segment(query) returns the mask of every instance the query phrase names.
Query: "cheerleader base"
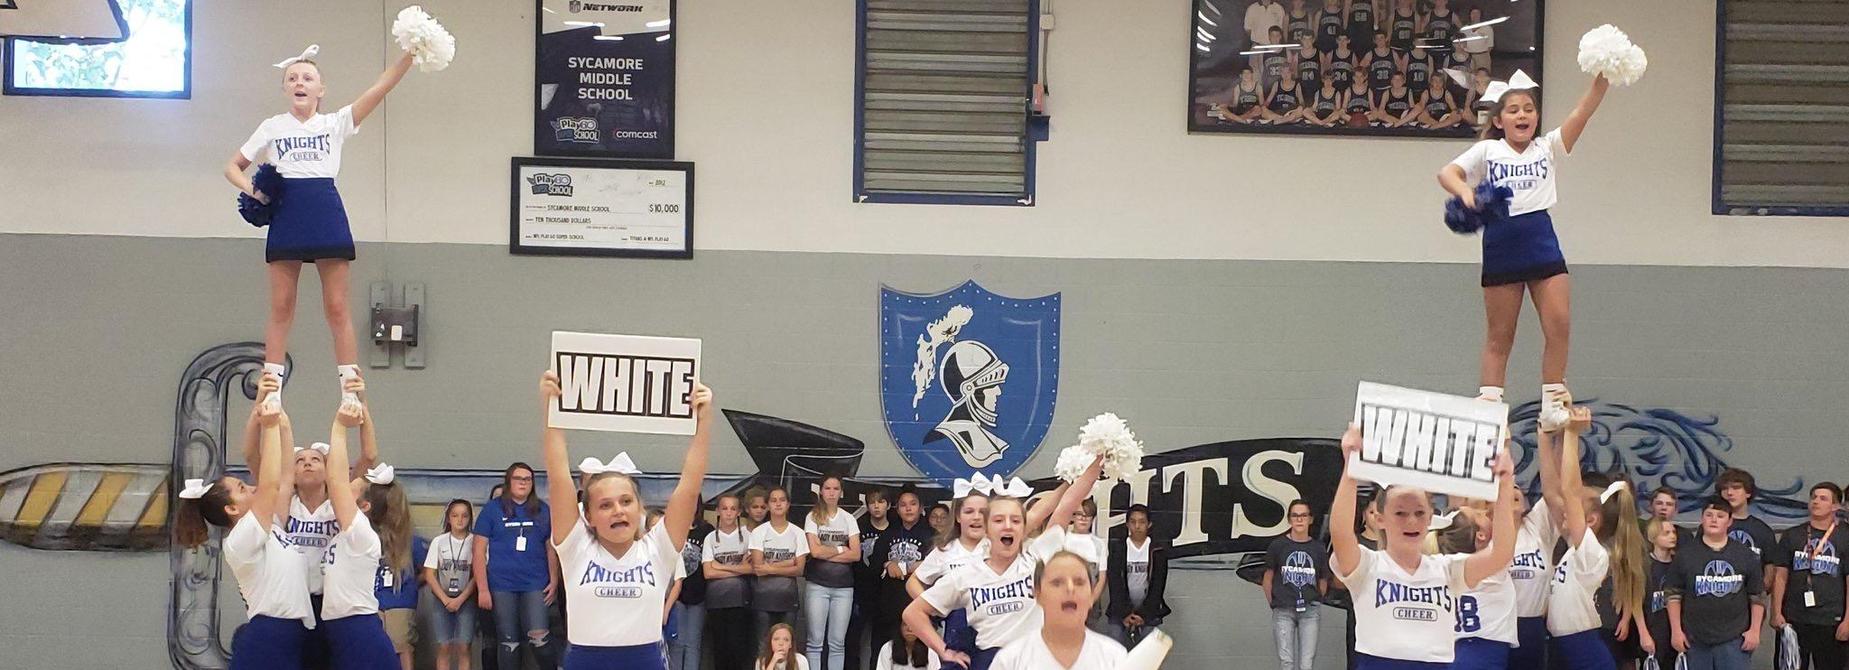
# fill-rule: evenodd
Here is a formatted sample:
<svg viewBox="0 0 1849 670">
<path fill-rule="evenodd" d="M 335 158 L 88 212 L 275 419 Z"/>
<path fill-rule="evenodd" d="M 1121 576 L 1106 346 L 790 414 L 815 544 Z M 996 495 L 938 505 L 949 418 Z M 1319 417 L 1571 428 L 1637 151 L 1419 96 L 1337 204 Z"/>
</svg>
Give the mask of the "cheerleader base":
<svg viewBox="0 0 1849 670">
<path fill-rule="evenodd" d="M 614 647 L 601 647 L 572 644 L 568 647 L 562 666 L 563 670 L 665 670 L 663 651 L 659 642 L 641 645 Z"/>
<path fill-rule="evenodd" d="M 367 614 L 325 620 L 319 625 L 324 631 L 329 644 L 330 667 L 345 670 L 399 670 L 401 666 L 394 645 L 385 630 L 381 616 L 377 614 Z"/>
<path fill-rule="evenodd" d="M 230 670 L 298 670 L 303 667 L 302 658 L 310 636 L 310 631 L 300 620 L 276 618 L 260 615 L 252 618 L 236 630 L 232 640 Z"/>
<path fill-rule="evenodd" d="M 1551 638 L 1550 651 L 1554 663 L 1563 668 L 1571 668 L 1575 670 L 1615 670 L 1616 666 L 1610 649 L 1606 644 L 1599 629 L 1594 629 L 1569 635 Z"/>
<path fill-rule="evenodd" d="M 270 221 L 266 250 L 266 262 L 289 261 L 313 262 L 324 259 L 354 260 L 356 253 L 343 202 L 332 178 L 282 178 L 281 193 L 269 194 L 278 203 Z"/>
</svg>

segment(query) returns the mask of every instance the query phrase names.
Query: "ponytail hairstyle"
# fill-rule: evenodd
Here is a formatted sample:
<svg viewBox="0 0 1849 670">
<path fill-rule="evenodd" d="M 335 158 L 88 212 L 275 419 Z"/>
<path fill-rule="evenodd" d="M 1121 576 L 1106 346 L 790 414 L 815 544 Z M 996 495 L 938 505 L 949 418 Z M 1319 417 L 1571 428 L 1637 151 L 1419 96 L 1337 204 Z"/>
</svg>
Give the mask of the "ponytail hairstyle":
<svg viewBox="0 0 1849 670">
<path fill-rule="evenodd" d="M 962 508 L 970 499 L 981 498 L 983 502 L 980 516 L 986 526 L 988 505 L 1001 496 L 993 496 L 979 492 L 972 492 L 963 497 L 954 499 L 948 509 L 951 523 L 945 531 L 939 534 L 937 548 L 942 549 L 949 547 L 951 543 L 957 541 L 962 537 L 964 530 L 962 519 Z"/>
<path fill-rule="evenodd" d="M 926 668 L 929 664 L 929 651 L 926 645 L 915 637 L 909 643 L 906 639 L 905 634 L 908 630 L 902 625 L 894 631 L 894 635 L 890 642 L 890 655 L 891 667 L 898 668 Z"/>
<path fill-rule="evenodd" d="M 1648 550 L 1635 519 L 1637 509 L 1631 482 L 1623 480 L 1617 491 L 1598 504 L 1600 527 L 1595 535 L 1610 555 L 1609 575 L 1613 582 L 1613 604 L 1619 612 L 1638 620 L 1644 616 L 1643 599 L 1647 570 Z"/>
<path fill-rule="evenodd" d="M 1449 527 L 1433 533 L 1436 538 L 1438 552 L 1444 554 L 1472 554 L 1479 550 L 1477 539 L 1478 529 L 1476 514 L 1459 507 L 1453 518 Z"/>
<path fill-rule="evenodd" d="M 362 499 L 366 505 L 365 514 L 379 536 L 381 543 L 381 559 L 395 573 L 402 573 L 411 568 L 412 523 L 408 503 L 402 487 L 395 482 L 384 484 L 370 484 L 364 488 Z"/>
<path fill-rule="evenodd" d="M 195 499 L 179 498 L 173 521 L 173 540 L 181 546 L 190 549 L 199 547 L 210 539 L 210 527 L 229 528 L 233 521 L 226 509 L 232 502 L 229 489 L 224 485 L 222 478 L 211 484 L 202 497 Z"/>
</svg>

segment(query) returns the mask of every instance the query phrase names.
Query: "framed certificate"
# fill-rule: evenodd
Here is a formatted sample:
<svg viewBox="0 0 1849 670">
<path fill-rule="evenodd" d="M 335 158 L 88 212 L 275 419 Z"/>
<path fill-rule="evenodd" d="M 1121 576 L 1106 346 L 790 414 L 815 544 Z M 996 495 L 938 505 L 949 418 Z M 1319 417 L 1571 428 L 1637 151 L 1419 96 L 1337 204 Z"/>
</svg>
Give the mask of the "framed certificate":
<svg viewBox="0 0 1849 670">
<path fill-rule="evenodd" d="M 691 162 L 517 157 L 512 159 L 510 252 L 519 255 L 570 255 L 689 259 L 692 255 L 694 166 Z"/>
</svg>

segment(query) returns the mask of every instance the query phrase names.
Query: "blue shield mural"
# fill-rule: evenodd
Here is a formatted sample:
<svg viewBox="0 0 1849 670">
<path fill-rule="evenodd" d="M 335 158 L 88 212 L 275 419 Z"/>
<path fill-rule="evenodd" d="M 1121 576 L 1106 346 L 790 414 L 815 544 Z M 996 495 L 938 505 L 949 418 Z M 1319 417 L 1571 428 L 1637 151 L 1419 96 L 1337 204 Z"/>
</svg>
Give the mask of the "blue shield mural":
<svg viewBox="0 0 1849 670">
<path fill-rule="evenodd" d="M 993 475 L 1013 475 L 1038 449 L 1050 426 L 1057 396 L 1059 358 L 1060 294 L 1028 299 L 1011 299 L 991 292 L 971 281 L 945 292 L 926 295 L 906 293 L 882 286 L 880 301 L 881 398 L 885 424 L 901 455 L 925 476 L 944 484 L 978 471 Z"/>
</svg>

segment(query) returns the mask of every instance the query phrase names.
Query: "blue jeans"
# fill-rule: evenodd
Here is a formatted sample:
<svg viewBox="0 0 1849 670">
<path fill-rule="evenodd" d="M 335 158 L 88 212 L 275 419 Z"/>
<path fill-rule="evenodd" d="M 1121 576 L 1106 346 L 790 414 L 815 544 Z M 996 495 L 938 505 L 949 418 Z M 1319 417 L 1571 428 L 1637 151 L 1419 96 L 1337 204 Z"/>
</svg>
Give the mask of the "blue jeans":
<svg viewBox="0 0 1849 670">
<path fill-rule="evenodd" d="M 1316 648 L 1320 616 L 1318 606 L 1313 604 L 1300 613 L 1293 608 L 1276 608 L 1272 610 L 1279 662 L 1282 670 L 1311 670 Z"/>
<path fill-rule="evenodd" d="M 455 612 L 451 612 L 440 604 L 435 607 L 429 620 L 431 636 L 436 644 L 451 644 L 458 643 L 466 645 L 473 642 L 476 632 L 476 599 L 470 596 Z"/>
<path fill-rule="evenodd" d="M 1743 641 L 1735 639 L 1717 645 L 1705 646 L 1691 643 L 1685 655 L 1687 670 L 1746 670 L 1750 667 L 1751 653 L 1742 649 Z"/>
<path fill-rule="evenodd" d="M 679 613 L 678 634 L 669 646 L 669 670 L 699 670 L 701 661 L 702 641 L 706 610 L 704 604 L 692 605 L 677 603 L 673 606 Z"/>
<path fill-rule="evenodd" d="M 807 621 L 806 650 L 810 670 L 845 670 L 845 652 L 847 629 L 853 610 L 853 587 L 828 587 L 809 584 L 805 594 L 804 612 Z M 824 642 L 827 650 L 827 665 L 822 665 Z"/>
<path fill-rule="evenodd" d="M 523 638 L 530 647 L 535 659 L 542 670 L 550 670 L 558 665 L 549 642 L 550 625 L 543 591 L 521 592 L 493 591 L 491 595 L 497 640 L 497 666 L 505 669 L 520 668 L 520 645 Z"/>
</svg>

